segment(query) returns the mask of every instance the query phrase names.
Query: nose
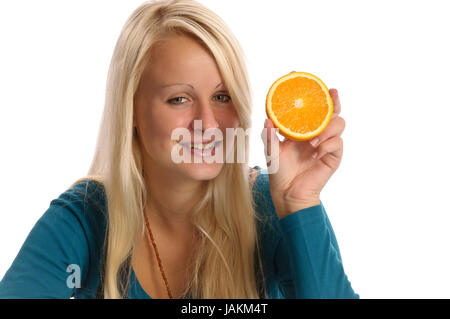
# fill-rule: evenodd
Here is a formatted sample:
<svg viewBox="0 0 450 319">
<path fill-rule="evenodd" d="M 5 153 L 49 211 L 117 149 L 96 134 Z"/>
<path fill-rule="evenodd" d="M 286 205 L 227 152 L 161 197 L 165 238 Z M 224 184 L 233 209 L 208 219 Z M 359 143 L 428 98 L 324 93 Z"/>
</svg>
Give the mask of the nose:
<svg viewBox="0 0 450 319">
<path fill-rule="evenodd" d="M 219 127 L 219 125 L 217 121 L 216 115 L 213 108 L 209 102 L 205 101 L 201 101 L 199 100 L 195 108 L 195 112 L 193 120 L 191 124 L 191 127 L 194 131 L 194 120 L 201 120 L 202 131 L 203 130 L 204 131 L 208 129 L 215 129 Z"/>
</svg>

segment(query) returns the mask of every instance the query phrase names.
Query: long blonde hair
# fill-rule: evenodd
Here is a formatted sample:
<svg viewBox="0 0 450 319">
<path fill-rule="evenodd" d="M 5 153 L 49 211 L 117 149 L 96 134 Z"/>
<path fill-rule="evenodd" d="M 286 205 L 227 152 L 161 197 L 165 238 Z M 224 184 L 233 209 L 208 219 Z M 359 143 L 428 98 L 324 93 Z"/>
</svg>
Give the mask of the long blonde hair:
<svg viewBox="0 0 450 319">
<path fill-rule="evenodd" d="M 87 176 L 76 181 L 73 185 L 89 179 L 103 184 L 107 200 L 108 220 L 104 254 L 105 262 L 103 284 L 105 298 L 126 298 L 130 271 L 125 273 L 125 283 L 121 279 L 123 266 L 131 256 L 136 235 L 145 233 L 143 210 L 147 196 L 143 175 L 140 146 L 133 125 L 134 99 L 143 71 L 149 60 L 148 52 L 155 43 L 174 34 L 184 34 L 193 36 L 213 54 L 231 97 L 240 121 L 240 127 L 246 130 L 251 126 L 251 101 L 250 86 L 241 47 L 221 18 L 194 0 L 146 1 L 134 11 L 125 23 L 114 50 L 108 74 L 105 103 L 95 154 Z M 198 244 L 193 252 L 189 282 L 186 284 L 185 295 L 189 294 L 193 298 L 255 298 L 266 297 L 258 279 L 257 273 L 263 274 L 258 242 L 255 206 L 249 185 L 249 168 L 247 163 L 225 163 L 218 177 L 207 182 L 206 192 L 196 206 L 192 215 L 192 221 L 199 236 Z M 248 156 L 248 138 L 246 139 L 246 153 Z"/>
</svg>

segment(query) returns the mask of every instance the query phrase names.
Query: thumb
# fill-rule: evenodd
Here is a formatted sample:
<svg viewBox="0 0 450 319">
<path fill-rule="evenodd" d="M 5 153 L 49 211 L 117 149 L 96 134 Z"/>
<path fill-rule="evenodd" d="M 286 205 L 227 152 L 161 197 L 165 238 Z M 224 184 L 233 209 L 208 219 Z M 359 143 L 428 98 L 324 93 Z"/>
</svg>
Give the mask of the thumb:
<svg viewBox="0 0 450 319">
<path fill-rule="evenodd" d="M 262 139 L 264 144 L 264 148 L 266 159 L 267 166 L 269 170 L 269 174 L 272 168 L 272 172 L 277 172 L 278 168 L 279 147 L 280 141 L 276 133 L 278 130 L 270 119 L 266 119 L 264 124 L 264 128 L 261 134 Z"/>
</svg>

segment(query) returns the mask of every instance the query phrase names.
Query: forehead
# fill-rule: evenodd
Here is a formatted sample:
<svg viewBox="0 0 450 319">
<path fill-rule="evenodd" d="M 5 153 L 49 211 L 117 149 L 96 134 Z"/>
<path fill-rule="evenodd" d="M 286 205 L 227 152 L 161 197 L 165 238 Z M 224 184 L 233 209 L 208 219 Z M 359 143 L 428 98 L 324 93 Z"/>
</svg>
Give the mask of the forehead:
<svg viewBox="0 0 450 319">
<path fill-rule="evenodd" d="M 161 79 L 166 80 L 188 81 L 200 75 L 211 77 L 220 77 L 219 71 L 215 60 L 213 56 L 205 46 L 201 44 L 198 40 L 190 36 L 182 35 L 176 35 L 168 38 L 155 44 L 152 48 L 149 57 L 149 62 L 144 71 L 144 76 L 154 81 Z"/>
</svg>

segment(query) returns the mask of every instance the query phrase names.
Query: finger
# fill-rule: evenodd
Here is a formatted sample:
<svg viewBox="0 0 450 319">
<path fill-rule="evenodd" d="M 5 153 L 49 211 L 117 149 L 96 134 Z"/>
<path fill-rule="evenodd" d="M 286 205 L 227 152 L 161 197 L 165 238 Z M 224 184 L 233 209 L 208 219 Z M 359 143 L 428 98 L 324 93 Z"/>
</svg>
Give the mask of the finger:
<svg viewBox="0 0 450 319">
<path fill-rule="evenodd" d="M 336 136 L 327 140 L 321 144 L 317 151 L 313 154 L 313 158 L 319 159 L 328 154 L 332 154 L 337 157 L 338 157 L 342 156 L 343 150 L 343 140 L 340 136 Z"/>
<path fill-rule="evenodd" d="M 266 159 L 267 166 L 273 165 L 278 163 L 279 147 L 280 141 L 276 133 L 278 130 L 270 119 L 266 119 L 264 124 L 264 128 L 261 134 L 261 137 L 263 141 Z M 276 159 L 277 163 L 273 163 Z"/>
<path fill-rule="evenodd" d="M 326 128 L 317 136 L 314 139 L 310 140 L 310 144 L 314 147 L 316 148 L 323 142 L 335 136 L 341 136 L 345 128 L 345 120 L 341 117 L 337 116 L 337 117 L 331 119 L 330 122 Z"/>
<path fill-rule="evenodd" d="M 332 118 L 337 116 L 340 114 L 341 110 L 341 105 L 337 89 L 333 89 L 335 88 L 329 90 L 331 96 L 333 100 L 333 105 L 334 105 L 333 109 L 333 113 Z"/>
</svg>

